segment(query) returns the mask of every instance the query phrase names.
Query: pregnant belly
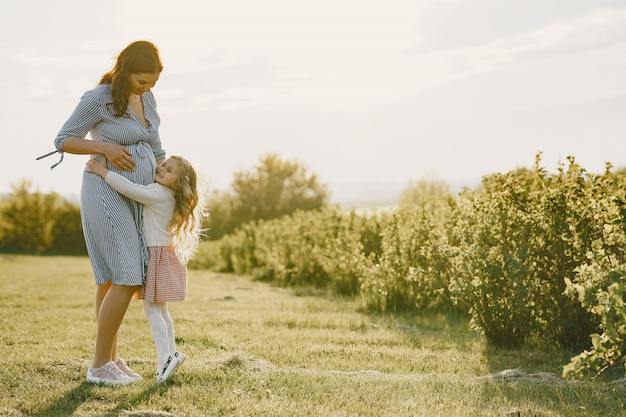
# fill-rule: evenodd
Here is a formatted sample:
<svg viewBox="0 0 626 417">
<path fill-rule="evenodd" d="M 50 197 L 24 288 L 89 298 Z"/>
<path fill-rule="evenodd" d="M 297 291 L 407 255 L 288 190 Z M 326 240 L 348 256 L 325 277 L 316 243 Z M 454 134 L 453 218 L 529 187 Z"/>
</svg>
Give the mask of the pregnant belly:
<svg viewBox="0 0 626 417">
<path fill-rule="evenodd" d="M 133 182 L 144 185 L 154 182 L 154 180 L 156 169 L 156 162 L 150 145 L 144 142 L 132 145 L 127 145 L 126 147 L 131 153 L 133 159 L 136 163 L 135 169 L 132 171 L 116 171 Z"/>
</svg>

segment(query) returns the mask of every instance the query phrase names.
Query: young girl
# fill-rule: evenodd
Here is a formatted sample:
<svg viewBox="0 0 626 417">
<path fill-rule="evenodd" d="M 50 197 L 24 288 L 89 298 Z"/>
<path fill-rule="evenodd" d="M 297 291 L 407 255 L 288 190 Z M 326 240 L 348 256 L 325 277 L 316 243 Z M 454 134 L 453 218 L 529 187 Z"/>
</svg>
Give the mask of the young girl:
<svg viewBox="0 0 626 417">
<path fill-rule="evenodd" d="M 121 194 L 144 205 L 143 212 L 143 228 L 148 254 L 148 262 L 146 274 L 145 285 L 135 293 L 135 299 L 144 299 L 144 312 L 149 322 L 156 347 L 158 361 L 156 377 L 157 384 L 166 381 L 185 359 L 184 355 L 176 350 L 173 322 L 167 307 L 167 301 L 181 301 L 186 298 L 187 286 L 187 262 L 198 246 L 200 231 L 200 207 L 196 172 L 188 161 L 179 156 L 172 156 L 157 166 L 154 183 L 143 185 L 137 184 L 108 169 L 106 160 L 93 158 L 88 161 L 86 171 L 101 176 L 110 186 Z"/>
</svg>

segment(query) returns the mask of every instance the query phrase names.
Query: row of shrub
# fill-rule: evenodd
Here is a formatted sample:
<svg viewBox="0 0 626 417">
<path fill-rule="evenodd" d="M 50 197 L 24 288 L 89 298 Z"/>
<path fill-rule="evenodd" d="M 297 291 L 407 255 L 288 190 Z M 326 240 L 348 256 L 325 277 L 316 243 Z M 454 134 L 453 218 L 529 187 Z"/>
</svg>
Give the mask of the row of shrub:
<svg viewBox="0 0 626 417">
<path fill-rule="evenodd" d="M 4 252 L 41 254 L 46 253 L 66 253 L 85 255 L 86 249 L 81 222 L 79 205 L 69 201 L 56 193 L 44 193 L 33 189 L 32 183 L 28 181 L 23 181 L 12 186 L 12 192 L 0 198 L 0 251 Z"/>
<path fill-rule="evenodd" d="M 309 286 L 331 290 L 339 294 L 358 295 L 367 309 L 382 311 L 461 311 L 470 315 L 472 324 L 493 346 L 510 348 L 532 343 L 578 352 L 592 345 L 564 368 L 564 377 L 582 377 L 598 375 L 610 367 L 622 363 L 626 344 L 625 272 L 626 229 L 625 176 L 610 173 L 610 164 L 604 174 L 589 174 L 571 158 L 552 175 L 541 167 L 539 154 L 534 167 L 484 177 L 481 188 L 452 193 L 419 193 L 396 211 L 365 216 L 333 207 L 307 212 L 301 211 L 279 219 L 259 221 L 242 226 L 235 233 L 204 245 L 192 265 L 253 276 L 283 286 Z"/>
</svg>

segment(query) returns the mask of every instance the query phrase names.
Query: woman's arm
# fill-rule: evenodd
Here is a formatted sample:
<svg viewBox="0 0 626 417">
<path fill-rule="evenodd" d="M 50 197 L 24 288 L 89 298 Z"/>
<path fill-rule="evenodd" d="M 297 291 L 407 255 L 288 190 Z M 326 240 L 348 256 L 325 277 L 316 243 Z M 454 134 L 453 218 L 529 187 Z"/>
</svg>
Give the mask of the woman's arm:
<svg viewBox="0 0 626 417">
<path fill-rule="evenodd" d="M 84 94 L 71 115 L 62 127 L 54 142 L 55 146 L 59 152 L 65 152 L 75 154 L 102 154 L 110 161 L 112 165 L 121 170 L 133 171 L 135 164 L 130 153 L 123 145 L 85 139 L 86 135 L 96 124 L 101 122 L 110 96 L 106 92 L 107 86 L 99 86 Z"/>
<path fill-rule="evenodd" d="M 102 154 L 112 165 L 121 170 L 132 171 L 137 164 L 132 158 L 132 154 L 122 145 L 73 137 L 67 137 L 64 142 L 62 151 L 70 153 L 83 155 L 88 154 Z"/>
</svg>

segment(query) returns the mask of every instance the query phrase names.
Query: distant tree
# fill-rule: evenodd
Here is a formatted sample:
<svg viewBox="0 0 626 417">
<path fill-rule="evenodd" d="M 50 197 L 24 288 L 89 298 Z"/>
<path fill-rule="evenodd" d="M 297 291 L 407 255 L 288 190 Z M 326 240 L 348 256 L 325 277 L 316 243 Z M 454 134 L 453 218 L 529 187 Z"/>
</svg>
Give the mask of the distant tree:
<svg viewBox="0 0 626 417">
<path fill-rule="evenodd" d="M 274 219 L 294 212 L 298 210 L 312 210 L 320 208 L 328 204 L 329 195 L 327 185 L 321 183 L 317 174 L 309 172 L 305 166 L 296 161 L 287 161 L 282 159 L 276 154 L 267 154 L 259 157 L 259 164 L 249 171 L 239 171 L 234 174 L 234 178 L 231 184 L 232 193 L 217 193 L 210 206 L 209 229 L 208 234 L 210 238 L 218 238 L 225 234 L 232 232 L 237 226 L 250 221 L 265 219 Z"/>
<path fill-rule="evenodd" d="M 6 249 L 29 252 L 39 253 L 50 247 L 53 240 L 53 233 L 54 219 L 50 216 L 63 199 L 57 194 L 44 194 L 38 191 L 30 192 L 32 185 L 29 181 L 23 181 L 15 185 L 11 185 L 12 191 L 4 197 L 0 206 L 0 226 L 2 233 L 1 246 Z"/>
<path fill-rule="evenodd" d="M 217 190 L 212 193 L 208 200 L 208 212 L 209 216 L 203 221 L 203 229 L 206 229 L 205 238 L 212 240 L 217 239 L 231 232 L 236 228 L 237 224 L 233 215 L 233 210 L 235 203 L 235 197 L 231 192 Z"/>
<path fill-rule="evenodd" d="M 310 210 L 319 208 L 325 205 L 328 199 L 328 194 L 326 185 L 320 183 L 317 174 L 309 174 L 304 166 L 297 162 L 281 160 L 277 154 L 268 154 L 260 157 L 260 163 L 252 171 L 235 173 L 232 187 L 237 197 L 237 203 L 233 213 L 236 217 L 245 221 L 261 219 L 273 219 L 298 210 Z"/>
<path fill-rule="evenodd" d="M 0 199 L 0 248 L 5 251 L 33 253 L 41 253 L 52 250 L 59 251 L 65 251 L 69 250 L 80 253 L 85 252 L 85 245 L 81 226 L 79 206 L 69 202 L 56 193 L 42 193 L 36 190 L 32 191 L 32 184 L 28 181 L 23 181 L 11 187 L 12 191 Z"/>
<path fill-rule="evenodd" d="M 54 213 L 53 241 L 49 250 L 56 252 L 83 254 L 87 253 L 82 227 L 79 205 L 65 200 L 57 207 Z"/>
</svg>

